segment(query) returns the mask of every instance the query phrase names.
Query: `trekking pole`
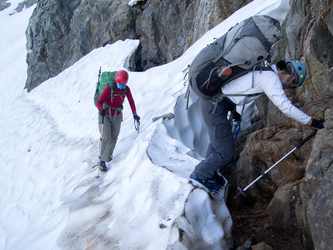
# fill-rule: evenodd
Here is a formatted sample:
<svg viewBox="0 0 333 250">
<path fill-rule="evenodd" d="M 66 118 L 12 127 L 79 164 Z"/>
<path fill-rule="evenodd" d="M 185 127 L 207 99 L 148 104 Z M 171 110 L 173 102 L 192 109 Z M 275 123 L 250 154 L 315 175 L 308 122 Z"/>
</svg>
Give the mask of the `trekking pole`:
<svg viewBox="0 0 333 250">
<path fill-rule="evenodd" d="M 104 120 L 104 116 L 102 116 L 101 130 L 100 134 L 99 147 L 99 159 L 100 161 L 101 155 L 101 146 L 103 137 L 102 136 L 103 132 Z M 97 164 L 92 167 L 92 168 L 96 168 L 94 167 L 98 166 L 99 162 Z M 103 106 L 104 108 L 104 105 Z"/>
<path fill-rule="evenodd" d="M 95 96 L 98 91 L 98 89 L 101 73 L 101 65 L 99 71 L 98 75 L 98 79 L 96 91 Z M 99 149 L 100 153 L 99 158 L 100 160 L 101 154 L 101 146 L 102 134 L 100 138 Z M 102 121 L 101 132 L 103 127 L 104 121 L 104 117 L 103 116 Z M 97 164 L 92 167 L 93 168 L 94 168 L 99 165 L 99 161 Z M 105 106 L 105 104 L 103 104 L 103 109 Z"/>
<path fill-rule="evenodd" d="M 101 156 L 102 143 L 103 137 L 103 133 L 104 121 L 104 117 L 106 116 L 102 116 L 101 130 L 100 134 L 99 149 L 99 162 L 101 158 Z M 94 176 L 98 179 L 100 177 L 99 173 L 100 171 L 100 167 L 98 167 L 98 172 L 97 176 Z M 103 104 L 103 109 L 105 106 L 105 104 Z"/>
<path fill-rule="evenodd" d="M 100 162 L 101 156 L 101 151 L 103 136 L 104 120 L 105 116 L 102 116 L 101 128 L 100 133 L 99 148 L 99 160 Z M 99 175 L 99 166 L 98 168 L 98 175 L 95 177 L 97 178 L 101 177 Z M 99 162 L 97 164 L 92 167 L 93 168 L 94 168 L 99 165 Z M 105 102 L 103 105 L 103 109 L 105 109 Z"/>
<path fill-rule="evenodd" d="M 307 137 L 302 141 L 299 143 L 288 153 L 272 166 L 263 173 L 252 182 L 246 187 L 243 189 L 242 190 L 239 186 L 238 189 L 240 192 L 233 198 L 235 199 L 240 195 L 242 194 L 245 198 L 246 196 L 245 191 L 260 179 L 264 177 L 269 171 L 277 165 L 283 160 L 287 157 L 293 152 L 304 144 L 309 140 L 316 134 L 318 130 L 315 130 Z"/>
</svg>

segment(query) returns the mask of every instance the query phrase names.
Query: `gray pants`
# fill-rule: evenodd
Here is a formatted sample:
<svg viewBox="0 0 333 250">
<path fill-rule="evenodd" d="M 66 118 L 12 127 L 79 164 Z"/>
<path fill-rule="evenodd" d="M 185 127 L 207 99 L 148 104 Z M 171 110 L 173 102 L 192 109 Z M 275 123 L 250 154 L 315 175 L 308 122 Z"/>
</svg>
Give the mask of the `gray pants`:
<svg viewBox="0 0 333 250">
<path fill-rule="evenodd" d="M 219 104 L 214 115 L 211 113 L 213 109 L 215 104 L 213 100 L 209 99 L 208 100 L 200 99 L 200 110 L 206 125 L 208 131 L 210 142 L 205 160 L 201 161 L 195 168 L 194 172 L 196 176 L 202 179 L 207 179 L 212 178 L 217 170 L 225 166 L 230 163 L 234 156 L 235 151 L 234 144 L 234 140 L 232 132 L 232 126 L 230 122 L 227 117 L 228 112 L 223 104 Z"/>
<path fill-rule="evenodd" d="M 104 118 L 104 122 L 102 136 L 102 140 L 100 156 L 100 161 L 108 161 L 110 156 L 113 154 L 114 149 L 117 142 L 118 136 L 120 131 L 121 123 L 123 119 L 123 115 L 122 113 L 114 117 L 110 117 L 106 115 Z M 102 117 L 99 113 L 98 116 L 98 120 L 99 130 L 101 133 Z"/>
</svg>

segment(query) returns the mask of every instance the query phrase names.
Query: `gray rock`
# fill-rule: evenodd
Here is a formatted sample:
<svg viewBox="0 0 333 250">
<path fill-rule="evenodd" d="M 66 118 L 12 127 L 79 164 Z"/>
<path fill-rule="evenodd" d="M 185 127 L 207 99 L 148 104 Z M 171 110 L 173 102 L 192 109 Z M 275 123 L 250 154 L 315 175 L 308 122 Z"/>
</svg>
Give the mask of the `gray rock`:
<svg viewBox="0 0 333 250">
<path fill-rule="evenodd" d="M 1 11 L 7 8 L 11 5 L 11 3 L 7 3 L 8 0 L 0 0 L 0 11 Z"/>
<path fill-rule="evenodd" d="M 332 192 L 333 188 L 333 166 L 331 161 L 330 166 L 325 175 L 323 180 L 308 204 L 307 212 L 307 216 L 309 223 L 313 242 L 316 249 L 328 249 L 332 247 L 333 243 L 333 230 L 332 226 L 333 222 L 333 217 L 332 213 L 333 209 L 333 196 Z M 330 151 L 331 155 L 332 153 L 331 149 Z"/>
<path fill-rule="evenodd" d="M 27 48 L 28 77 L 25 88 L 29 91 L 45 80 L 56 75 L 96 48 L 128 38 L 133 39 L 140 39 L 141 45 L 132 65 L 135 67 L 130 70 L 143 70 L 172 61 L 182 55 L 186 49 L 190 46 L 206 32 L 222 21 L 240 7 L 251 1 L 248 0 L 239 0 L 231 2 L 222 3 L 216 0 L 212 1 L 204 0 L 187 1 L 181 0 L 157 0 L 141 1 L 132 7 L 128 5 L 128 1 L 117 0 L 113 1 L 99 0 L 95 1 L 87 0 L 59 1 L 52 1 L 40 0 L 31 18 L 26 32 L 28 41 Z"/>
</svg>

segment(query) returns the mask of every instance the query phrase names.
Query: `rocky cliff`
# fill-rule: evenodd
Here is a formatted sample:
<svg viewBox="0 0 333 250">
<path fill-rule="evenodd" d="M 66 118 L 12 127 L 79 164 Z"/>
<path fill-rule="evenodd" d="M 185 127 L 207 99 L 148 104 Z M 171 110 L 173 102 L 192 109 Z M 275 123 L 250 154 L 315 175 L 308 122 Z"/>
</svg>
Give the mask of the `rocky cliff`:
<svg viewBox="0 0 333 250">
<path fill-rule="evenodd" d="M 229 205 L 234 221 L 234 247 L 243 245 L 247 239 L 255 239 L 278 249 L 302 248 L 307 249 L 329 249 L 333 244 L 332 236 L 333 204 L 332 198 L 333 182 L 332 122 L 333 38 L 333 22 L 332 1 L 305 0 L 290 0 L 291 9 L 282 27 L 285 35 L 278 45 L 278 58 L 303 60 L 308 69 L 308 77 L 304 84 L 296 90 L 287 92 L 293 103 L 317 119 L 326 118 L 325 129 L 320 130 L 317 135 L 301 148 L 296 151 L 270 172 L 267 177 L 261 180 L 248 190 L 248 197 L 234 200 L 233 196 L 237 191 L 236 186 L 244 187 L 293 148 L 296 144 L 312 132 L 311 128 L 302 125 L 282 115 L 271 102 L 264 97 L 257 101 L 260 114 L 249 131 L 239 136 L 237 158 L 225 174 L 231 183 Z M 139 1 L 135 6 L 128 6 L 128 1 L 82 0 L 65 1 L 61 0 L 53 1 L 39 0 L 26 32 L 28 41 L 27 46 L 28 78 L 25 86 L 29 91 L 45 80 L 54 76 L 94 49 L 121 39 L 130 38 L 140 39 L 141 45 L 131 63 L 131 69 L 139 71 L 174 60 L 206 32 L 250 0 L 221 1 L 213 0 L 153 0 Z"/>
<path fill-rule="evenodd" d="M 246 0 L 226 1 L 190 0 L 157 0 L 141 1 L 133 6 L 129 6 L 127 1 L 117 0 L 113 1 L 99 0 L 95 1 L 85 0 L 66 1 L 60 0 L 55 1 L 39 0 L 26 31 L 28 41 L 27 48 L 28 78 L 25 86 L 29 91 L 45 80 L 56 75 L 63 70 L 94 49 L 119 40 L 128 38 L 140 39 L 141 45 L 130 67 L 134 70 L 138 71 L 169 62 L 179 57 L 190 46 L 207 31 L 219 23 L 239 8 L 250 1 Z"/>
<path fill-rule="evenodd" d="M 248 197 L 240 201 L 229 200 L 234 209 L 244 207 L 244 211 L 239 213 L 235 212 L 236 227 L 249 237 L 253 234 L 270 245 L 277 249 L 303 248 L 308 249 L 326 249 L 331 248 L 333 241 L 332 234 L 333 188 L 332 175 L 333 171 L 332 160 L 332 108 L 333 102 L 332 83 L 333 49 L 332 24 L 332 1 L 300 1 L 292 0 L 290 12 L 282 26 L 285 35 L 283 40 L 279 42 L 279 56 L 288 60 L 295 59 L 305 62 L 308 72 L 308 77 L 304 84 L 295 91 L 286 92 L 293 103 L 312 116 L 317 119 L 326 119 L 325 128 L 319 131 L 315 138 L 293 153 L 270 172 L 268 176 L 260 181 L 248 190 Z M 246 142 L 240 146 L 240 153 L 235 172 L 232 173 L 235 178 L 234 191 L 238 185 L 243 188 L 295 147 L 295 145 L 312 132 L 311 128 L 301 125 L 283 115 L 265 96 L 257 102 L 261 115 L 261 119 L 253 125 L 246 138 Z M 249 218 L 249 211 L 252 211 L 253 217 Z M 254 220 L 252 224 L 243 220 Z"/>
</svg>

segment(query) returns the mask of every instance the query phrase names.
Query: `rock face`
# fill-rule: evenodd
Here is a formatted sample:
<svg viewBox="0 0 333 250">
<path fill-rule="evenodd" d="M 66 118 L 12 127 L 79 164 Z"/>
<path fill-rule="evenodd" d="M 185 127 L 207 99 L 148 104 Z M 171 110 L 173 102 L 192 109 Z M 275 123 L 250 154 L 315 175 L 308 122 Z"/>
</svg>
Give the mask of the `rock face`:
<svg viewBox="0 0 333 250">
<path fill-rule="evenodd" d="M 26 33 L 28 39 L 27 50 L 28 76 L 25 87 L 29 91 L 45 80 L 58 74 L 94 49 L 116 41 L 128 38 L 141 40 L 141 46 L 132 62 L 132 70 L 143 70 L 172 61 L 178 57 L 201 36 L 250 0 L 236 0 L 231 3 L 222 1 L 197 0 L 193 1 L 183 0 L 155 0 L 141 1 L 136 5 L 132 7 L 128 5 L 128 1 L 82 0 L 65 1 L 61 0 L 53 1 L 40 0 L 30 20 Z"/>
<path fill-rule="evenodd" d="M 47 1 L 43 0 L 38 2 L 37 6 L 30 20 L 26 33 L 28 39 L 27 48 L 28 77 L 26 84 L 26 88 L 30 90 L 45 80 L 56 75 L 63 70 L 74 63 L 93 49 L 120 39 L 131 38 L 136 37 L 133 31 L 134 17 L 125 1 L 83 1 L 79 0 L 69 1 Z"/>
<path fill-rule="evenodd" d="M 297 93 L 300 98 L 300 100 L 304 102 L 309 99 L 315 99 L 318 95 L 323 93 L 332 92 L 333 69 L 332 71 L 333 63 L 332 51 L 333 43 L 333 35 L 331 26 L 332 24 L 329 20 L 333 18 L 333 13 L 319 10 L 331 10 L 332 2 L 326 1 L 317 1 L 313 0 L 308 2 L 300 1 L 291 1 L 291 10 L 286 19 L 284 26 L 286 36 L 280 54 L 287 59 L 296 59 L 304 61 L 306 64 L 308 72 L 308 76 L 305 84 L 297 90 Z"/>
<path fill-rule="evenodd" d="M 259 181 L 247 191 L 248 197 L 242 202 L 246 216 L 240 214 L 242 209 L 239 203 L 232 202 L 227 206 L 234 206 L 232 215 L 235 220 L 235 226 L 244 237 L 247 221 L 254 220 L 253 226 L 260 220 L 262 224 L 256 231 L 252 228 L 249 237 L 254 230 L 258 240 L 262 241 L 276 249 L 286 249 L 291 246 L 306 249 L 329 249 L 333 244 L 332 219 L 333 203 L 332 199 L 333 125 L 333 84 L 333 24 L 332 1 L 326 0 L 312 0 L 306 1 L 290 0 L 291 9 L 282 27 L 285 37 L 278 44 L 278 59 L 301 60 L 306 64 L 308 71 L 307 78 L 303 85 L 296 90 L 287 91 L 287 95 L 295 105 L 317 119 L 326 118 L 325 128 L 319 131 L 316 136 L 270 171 L 267 177 Z M 145 70 L 151 67 L 172 61 L 179 56 L 206 32 L 250 0 L 221 1 L 213 0 L 152 0 L 140 1 L 133 7 L 127 5 L 128 1 L 82 0 L 65 1 L 61 0 L 53 1 L 39 0 L 26 32 L 28 41 L 27 46 L 28 78 L 25 86 L 29 91 L 47 79 L 56 75 L 95 48 L 126 38 L 140 39 L 141 46 L 131 64 L 132 70 Z M 236 193 L 236 185 L 243 188 L 292 149 L 298 143 L 313 131 L 309 126 L 302 125 L 285 117 L 267 98 L 263 97 L 256 101 L 260 114 L 251 129 L 238 136 L 241 143 L 237 151 L 239 158 L 232 174 L 236 178 L 229 191 Z M 280 236 L 275 238 L 267 232 Z M 5 2 L 1 1 L 1 7 L 6 6 Z M 237 221 L 237 214 L 242 220 Z"/>
<path fill-rule="evenodd" d="M 248 0 L 239 0 L 229 3 L 229 1 L 205 0 L 186 1 L 182 0 L 152 0 L 147 1 L 142 12 L 138 17 L 136 23 L 136 31 L 142 45 L 141 55 L 142 57 L 142 67 L 145 69 L 172 61 L 180 56 L 196 41 L 205 33 L 210 29 L 217 25 L 236 10 L 250 1 Z"/>
<path fill-rule="evenodd" d="M 5 9 L 11 5 L 10 3 L 5 3 L 8 1 L 4 0 L 1 0 L 0 3 L 0 11 L 4 10 Z"/>
<path fill-rule="evenodd" d="M 288 91 L 287 95 L 294 104 L 310 115 L 317 119 L 325 118 L 325 129 L 320 130 L 314 138 L 292 154 L 269 172 L 268 176 L 260 181 L 248 190 L 247 202 L 252 203 L 253 207 L 265 207 L 264 211 L 267 216 L 271 230 L 277 234 L 287 233 L 290 241 L 306 249 L 326 249 L 331 247 L 333 243 L 332 219 L 333 203 L 332 164 L 333 160 L 332 133 L 332 79 L 333 54 L 332 19 L 332 4 L 327 1 L 301 1 L 291 0 L 291 9 L 282 27 L 286 37 L 279 44 L 279 52 L 280 58 L 290 60 L 300 60 L 306 63 L 308 74 L 304 84 L 296 90 Z M 247 138 L 246 145 L 240 155 L 235 172 L 237 185 L 243 188 L 281 158 L 299 142 L 314 130 L 307 126 L 302 125 L 283 115 L 267 98 L 263 97 L 257 103 L 259 109 L 262 124 L 257 131 L 250 134 Z M 274 244 L 273 240 L 270 244 Z"/>
<path fill-rule="evenodd" d="M 15 9 L 16 12 L 20 12 L 24 7 L 28 8 L 35 4 L 38 1 L 36 0 L 25 0 L 21 2 L 20 2 L 16 8 Z M 11 5 L 11 3 L 7 3 L 8 0 L 0 0 L 0 11 L 1 11 L 7 8 Z"/>
</svg>

